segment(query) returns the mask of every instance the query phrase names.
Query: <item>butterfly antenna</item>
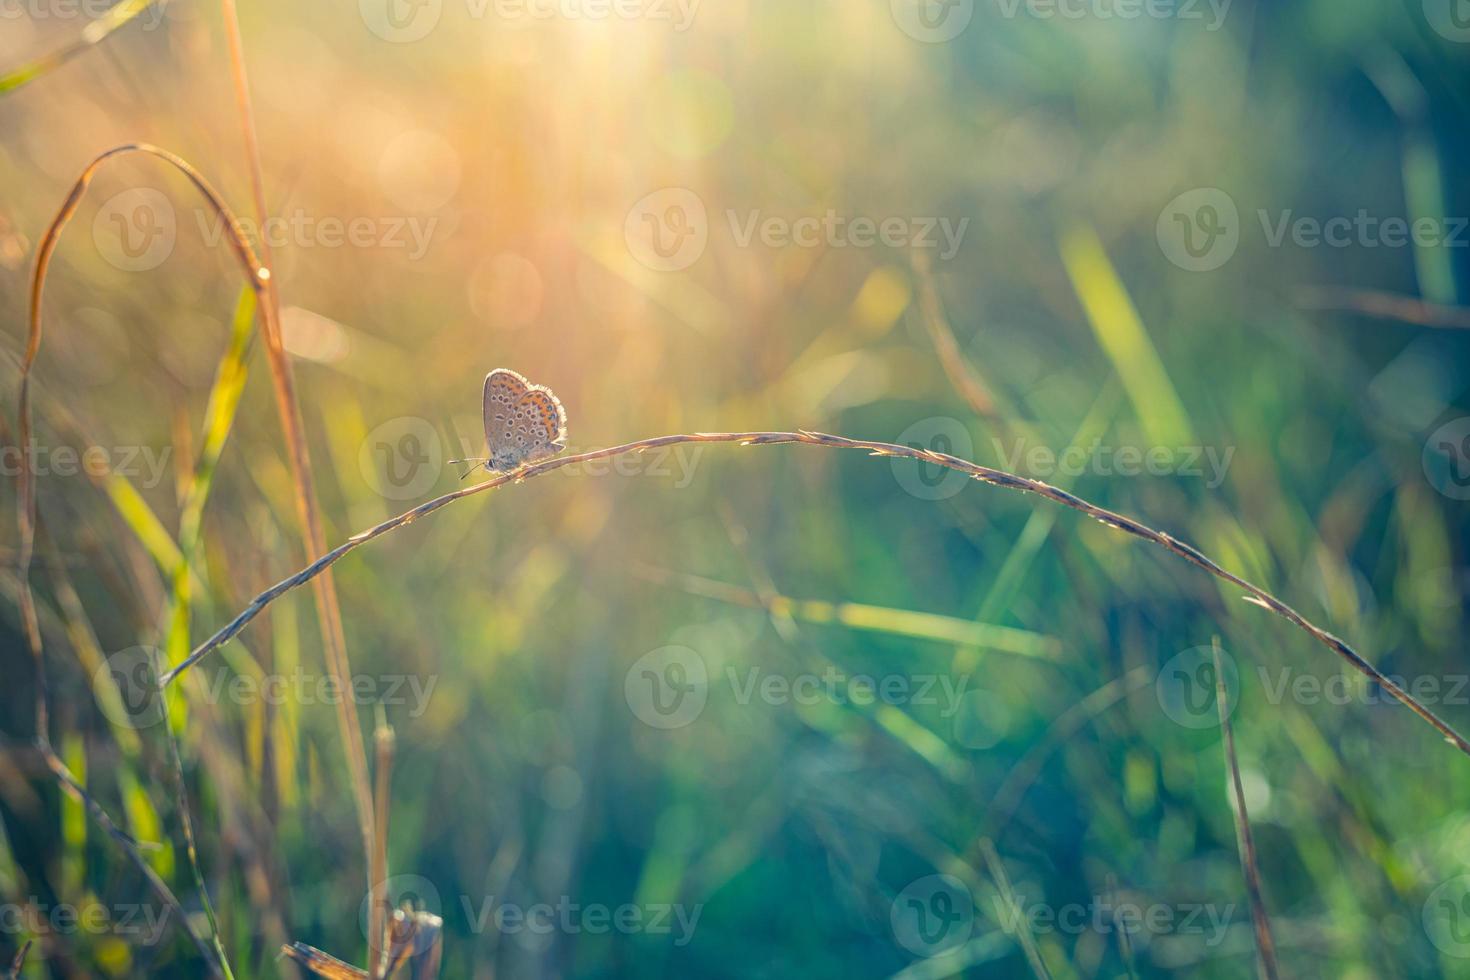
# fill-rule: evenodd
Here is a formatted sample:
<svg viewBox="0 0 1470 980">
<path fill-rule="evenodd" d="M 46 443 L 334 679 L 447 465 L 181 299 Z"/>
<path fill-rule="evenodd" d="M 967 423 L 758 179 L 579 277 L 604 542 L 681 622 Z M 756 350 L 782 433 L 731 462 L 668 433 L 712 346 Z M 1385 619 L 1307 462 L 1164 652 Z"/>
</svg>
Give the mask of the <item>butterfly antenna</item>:
<svg viewBox="0 0 1470 980">
<path fill-rule="evenodd" d="M 490 461 L 485 458 L 474 458 L 472 459 L 459 459 L 447 461 L 449 465 L 487 463 Z M 460 478 L 462 483 L 469 475 L 475 471 L 472 465 Z"/>
</svg>

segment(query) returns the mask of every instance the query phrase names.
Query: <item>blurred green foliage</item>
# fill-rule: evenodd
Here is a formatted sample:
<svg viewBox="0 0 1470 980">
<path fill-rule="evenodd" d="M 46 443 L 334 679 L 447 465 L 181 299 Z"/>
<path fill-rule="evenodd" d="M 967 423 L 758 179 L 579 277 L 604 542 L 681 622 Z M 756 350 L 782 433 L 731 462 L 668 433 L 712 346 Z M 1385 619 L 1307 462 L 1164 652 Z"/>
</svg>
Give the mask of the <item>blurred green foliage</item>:
<svg viewBox="0 0 1470 980">
<path fill-rule="evenodd" d="M 1352 643 L 1463 732 L 1470 724 L 1465 648 L 1470 517 L 1462 494 L 1470 361 L 1465 321 L 1467 52 L 1462 2 L 1103 3 L 724 0 L 717 4 L 565 4 L 545 18 L 516 3 L 254 4 L 242 12 L 273 225 L 277 280 L 331 543 L 458 484 L 451 458 L 480 455 L 479 379 L 506 365 L 558 391 L 577 451 L 670 432 L 806 428 L 932 447 L 1044 479 L 1186 540 Z M 903 463 L 804 447 L 704 446 L 567 470 L 456 504 L 362 549 L 335 566 L 365 732 L 379 707 L 397 732 L 389 851 L 394 887 L 443 917 L 443 976 L 1028 976 L 1018 920 L 1052 977 L 1252 976 L 1254 948 L 1214 710 L 1193 652 L 1219 637 L 1234 666 L 1235 730 L 1276 943 L 1287 976 L 1470 977 L 1470 762 L 1303 634 L 1173 557 L 1050 504 Z M 177 561 L 196 547 L 187 636 L 195 645 L 304 560 L 279 421 L 260 349 L 231 328 L 242 283 L 216 226 L 172 173 L 131 157 L 102 172 L 63 239 L 47 291 L 47 333 L 34 385 L 42 527 L 36 568 L 57 749 L 197 917 L 162 728 L 130 715 L 106 659 L 138 646 L 167 647 Z M 310 598 L 293 592 L 186 679 L 176 706 L 203 868 L 236 976 L 276 976 L 279 944 L 299 940 L 361 963 L 366 874 Z M 143 11 L 96 46 L 0 98 L 0 339 L 9 366 L 22 352 L 30 254 L 83 165 L 113 144 L 146 139 L 194 162 L 248 220 L 248 179 L 217 8 L 183 0 Z M 201 976 L 176 921 L 156 935 L 133 926 L 163 911 L 120 851 L 55 784 L 29 749 L 34 676 L 20 629 L 13 521 L 3 525 L 0 953 L 7 960 L 53 909 L 103 909 L 105 925 L 44 928 L 23 976 Z M 74 42 L 86 27 L 72 7 L 33 0 L 0 8 L 0 75 Z M 190 479 L 227 430 L 194 546 L 185 500 Z M 16 369 L 0 370 L 7 476 L 15 476 Z M 948 370 L 919 298 L 929 287 L 957 346 Z M 1022 919 L 982 857 L 993 838 Z M 1387 219 L 1429 223 L 1397 244 Z M 215 377 L 228 346 L 247 372 Z"/>
</svg>

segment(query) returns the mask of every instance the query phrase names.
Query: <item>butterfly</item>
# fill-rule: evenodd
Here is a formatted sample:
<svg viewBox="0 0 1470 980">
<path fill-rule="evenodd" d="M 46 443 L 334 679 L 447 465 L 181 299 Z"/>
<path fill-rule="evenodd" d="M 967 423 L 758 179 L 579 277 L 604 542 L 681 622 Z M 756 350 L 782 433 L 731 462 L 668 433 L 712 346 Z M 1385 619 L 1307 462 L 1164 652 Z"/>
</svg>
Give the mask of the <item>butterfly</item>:
<svg viewBox="0 0 1470 980">
<path fill-rule="evenodd" d="M 513 370 L 498 368 L 485 377 L 483 396 L 483 417 L 487 443 L 488 458 L 451 461 L 458 463 L 484 463 L 487 470 L 504 473 L 511 472 L 524 465 L 553 456 L 565 449 L 566 415 L 561 402 L 549 388 L 532 384 L 523 376 Z"/>
</svg>

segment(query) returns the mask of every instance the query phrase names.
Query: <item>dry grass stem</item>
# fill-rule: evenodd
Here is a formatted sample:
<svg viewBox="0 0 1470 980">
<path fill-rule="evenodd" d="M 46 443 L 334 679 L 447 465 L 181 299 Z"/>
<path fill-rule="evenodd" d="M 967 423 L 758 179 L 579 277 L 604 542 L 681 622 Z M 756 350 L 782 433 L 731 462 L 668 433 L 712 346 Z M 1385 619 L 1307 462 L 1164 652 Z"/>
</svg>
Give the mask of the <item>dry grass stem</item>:
<svg viewBox="0 0 1470 980">
<path fill-rule="evenodd" d="M 1394 320 L 1413 325 L 1442 329 L 1470 329 L 1470 309 L 1433 302 L 1416 297 L 1384 292 L 1323 286 L 1301 288 L 1297 294 L 1297 305 L 1303 309 L 1321 312 L 1344 312 L 1375 319 Z"/>
<path fill-rule="evenodd" d="M 980 849 L 988 870 L 1002 899 L 1010 909 L 1010 918 L 1017 923 L 1014 933 L 1023 950 L 1032 973 L 1039 980 L 1053 980 L 1051 975 L 1042 958 L 1031 929 L 1030 919 L 1026 916 L 1018 898 L 1015 894 L 1001 860 L 991 840 L 987 839 L 980 840 Z"/>
<path fill-rule="evenodd" d="M 19 950 L 13 960 L 8 972 L 8 977 L 12 980 L 19 980 L 27 956 L 32 944 L 32 940 L 27 940 Z"/>
<path fill-rule="evenodd" d="M 35 667 L 35 728 L 38 740 L 49 741 L 46 680 L 41 639 L 29 574 L 34 554 L 36 511 L 34 462 L 27 450 L 33 438 L 30 399 L 31 375 L 42 341 L 42 298 L 49 265 L 62 232 L 78 208 L 88 186 L 104 163 L 123 154 L 140 153 L 160 158 L 184 174 L 228 227 L 228 240 L 253 287 L 258 291 L 269 275 L 260 264 L 239 223 L 216 190 L 191 164 L 174 154 L 148 144 L 130 143 L 109 149 L 93 159 L 81 173 L 39 243 L 30 288 L 27 342 L 21 365 L 18 404 L 18 444 L 24 449 L 19 454 L 18 505 L 20 602 L 23 626 Z"/>
<path fill-rule="evenodd" d="M 306 967 L 315 975 L 335 980 L 368 980 L 369 974 L 365 971 L 351 965 L 305 943 L 296 942 L 281 948 L 282 955 Z"/>
<path fill-rule="evenodd" d="M 48 767 L 66 791 L 84 805 L 98 825 L 110 836 L 129 857 L 155 893 L 181 925 L 197 948 L 212 976 L 223 977 L 211 943 L 196 930 L 173 892 L 142 855 L 138 842 L 118 826 L 95 799 L 83 788 L 49 744 L 45 742 L 38 746 Z"/>
<path fill-rule="evenodd" d="M 1228 571 L 1190 545 L 1121 514 L 1100 507 L 1052 485 L 934 451 L 803 430 L 788 432 L 699 433 L 661 436 L 594 451 L 546 460 L 434 499 L 357 534 L 296 573 L 259 594 L 241 613 L 161 678 L 165 685 L 239 632 L 266 607 L 282 595 L 316 578 L 342 557 L 367 542 L 413 522 L 460 499 L 539 476 L 571 464 L 685 443 L 738 443 L 744 445 L 798 444 L 837 449 L 863 450 L 874 456 L 906 458 L 959 471 L 981 482 L 1011 490 L 1035 494 L 1099 520 L 1106 525 L 1159 546 L 1247 593 L 1246 599 L 1290 621 L 1382 687 L 1428 723 L 1461 752 L 1470 756 L 1470 742 L 1339 638 L 1307 620 L 1301 614 L 1265 590 Z"/>
<path fill-rule="evenodd" d="M 1220 645 L 1217 637 L 1212 645 L 1216 687 L 1216 702 L 1222 729 L 1222 741 L 1233 798 L 1233 812 L 1239 852 L 1239 858 L 1247 888 L 1259 960 L 1260 973 L 1264 980 L 1279 980 L 1279 972 L 1269 920 L 1266 913 L 1254 840 L 1249 820 L 1230 718 L 1227 690 L 1220 655 Z"/>
<path fill-rule="evenodd" d="M 386 891 L 388 874 L 387 840 L 391 805 L 390 789 L 395 746 L 394 730 L 381 719 L 375 732 L 374 844 L 370 866 L 370 903 L 369 948 L 371 973 L 375 980 L 379 980 L 388 975 L 390 950 L 393 944 L 389 933 L 390 907 Z"/>
<path fill-rule="evenodd" d="M 273 386 L 289 455 L 297 514 L 304 536 L 307 561 L 313 561 L 326 551 L 326 541 L 318 506 L 312 465 L 288 355 L 284 349 L 278 290 L 273 277 L 266 276 L 259 306 Z M 257 227 L 266 228 L 269 215 L 235 0 L 222 0 L 223 21 L 228 41 L 233 85 L 244 139 Z M 372 798 L 364 740 L 354 707 L 344 699 L 337 704 L 337 718 L 358 814 L 365 864 L 371 866 L 374 833 L 372 826 Z M 348 656 L 340 606 L 332 575 L 326 574 L 314 584 L 314 593 L 327 667 L 342 690 L 350 687 L 352 672 Z M 273 268 L 269 243 L 262 235 L 261 251 L 266 269 Z"/>
</svg>

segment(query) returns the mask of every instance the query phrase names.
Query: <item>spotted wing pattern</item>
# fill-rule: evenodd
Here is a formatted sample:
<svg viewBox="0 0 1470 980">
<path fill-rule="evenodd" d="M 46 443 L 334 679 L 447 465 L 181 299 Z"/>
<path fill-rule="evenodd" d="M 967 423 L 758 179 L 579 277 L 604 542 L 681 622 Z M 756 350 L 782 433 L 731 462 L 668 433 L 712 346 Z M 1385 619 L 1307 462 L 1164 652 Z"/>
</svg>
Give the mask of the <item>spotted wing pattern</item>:
<svg viewBox="0 0 1470 980">
<path fill-rule="evenodd" d="M 529 429 L 529 439 L 534 449 L 558 451 L 564 448 L 566 434 L 564 409 L 559 400 L 551 391 L 543 387 L 533 387 L 516 404 L 518 420 L 523 420 Z"/>
<path fill-rule="evenodd" d="M 566 418 L 562 404 L 548 388 L 532 384 L 519 374 L 507 369 L 497 369 L 486 376 L 484 391 L 484 419 L 489 457 L 488 469 L 507 473 L 526 463 L 551 456 L 565 448 Z"/>
</svg>

